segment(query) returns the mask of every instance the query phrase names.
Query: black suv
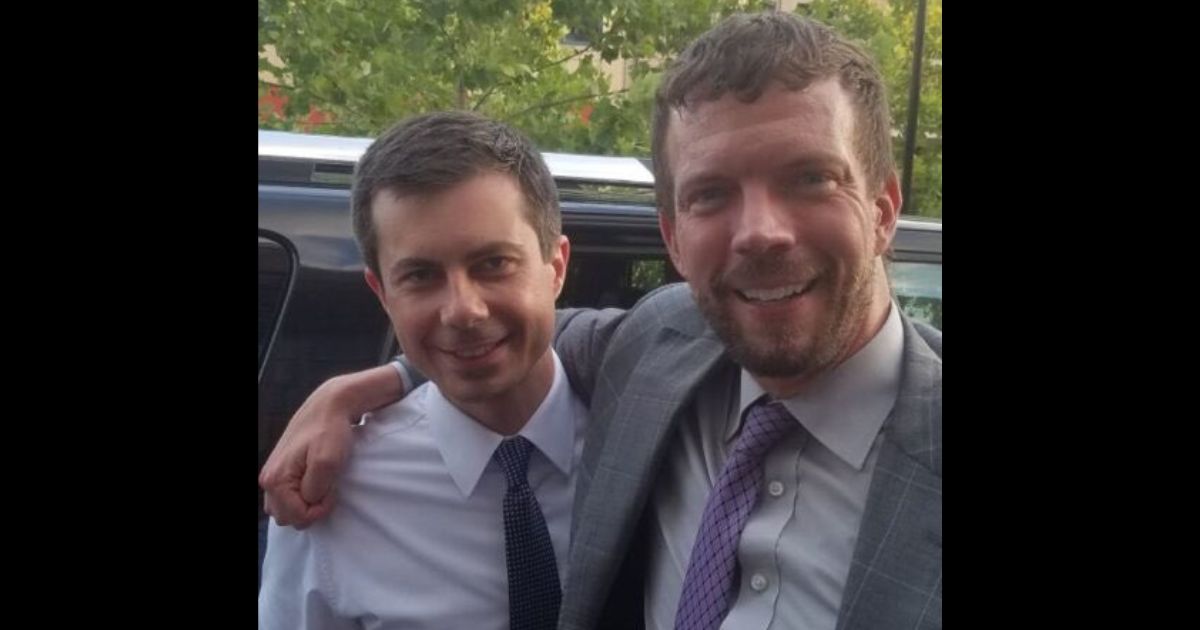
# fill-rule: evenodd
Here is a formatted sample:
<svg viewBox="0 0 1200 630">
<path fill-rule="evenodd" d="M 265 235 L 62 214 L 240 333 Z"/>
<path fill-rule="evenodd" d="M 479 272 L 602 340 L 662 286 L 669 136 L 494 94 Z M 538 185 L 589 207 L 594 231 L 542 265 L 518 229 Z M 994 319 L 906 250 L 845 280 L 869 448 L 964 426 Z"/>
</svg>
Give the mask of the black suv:
<svg viewBox="0 0 1200 630">
<path fill-rule="evenodd" d="M 363 279 L 361 259 L 351 230 L 349 185 L 353 166 L 372 140 L 259 131 L 258 235 L 259 339 L 258 447 L 260 469 L 294 411 L 317 385 L 332 376 L 381 364 L 398 352 L 387 318 Z M 559 187 L 564 231 L 571 241 L 571 259 L 559 306 L 629 307 L 646 292 L 664 283 L 682 280 L 670 262 L 661 239 L 654 204 L 652 172 L 647 161 L 640 159 L 543 153 Z M 941 328 L 941 277 L 942 235 L 941 222 L 903 218 L 899 223 L 890 271 L 898 303 L 912 316 Z M 259 520 L 264 521 L 260 491 Z"/>
</svg>

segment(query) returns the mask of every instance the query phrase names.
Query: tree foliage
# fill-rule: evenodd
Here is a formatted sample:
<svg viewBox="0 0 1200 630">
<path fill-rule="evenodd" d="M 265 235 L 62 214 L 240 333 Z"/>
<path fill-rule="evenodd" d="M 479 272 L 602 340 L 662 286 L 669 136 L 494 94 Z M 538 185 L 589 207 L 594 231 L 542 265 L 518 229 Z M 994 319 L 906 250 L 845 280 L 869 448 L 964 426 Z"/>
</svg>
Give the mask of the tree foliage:
<svg viewBox="0 0 1200 630">
<path fill-rule="evenodd" d="M 719 19 L 733 12 L 775 6 L 768 0 L 259 0 L 259 42 L 264 51 L 269 46 L 283 63 L 280 68 L 263 54 L 259 67 L 274 76 L 278 85 L 260 81 L 260 98 L 274 88 L 287 94 L 280 115 L 263 115 L 261 127 L 309 130 L 316 123 L 318 133 L 374 137 L 403 116 L 440 109 L 473 109 L 521 128 L 544 150 L 623 155 L 648 155 L 651 106 L 663 64 Z M 893 117 L 900 130 L 906 110 L 914 0 L 895 0 L 886 8 L 870 0 L 816 0 L 798 8 L 865 42 L 878 59 L 890 86 Z M 914 169 L 916 201 L 905 205 L 940 217 L 940 110 L 941 0 L 931 0 L 928 11 L 921 113 L 922 140 Z M 627 86 L 614 85 L 602 64 L 623 63 Z M 326 114 L 314 123 L 313 110 Z"/>
</svg>

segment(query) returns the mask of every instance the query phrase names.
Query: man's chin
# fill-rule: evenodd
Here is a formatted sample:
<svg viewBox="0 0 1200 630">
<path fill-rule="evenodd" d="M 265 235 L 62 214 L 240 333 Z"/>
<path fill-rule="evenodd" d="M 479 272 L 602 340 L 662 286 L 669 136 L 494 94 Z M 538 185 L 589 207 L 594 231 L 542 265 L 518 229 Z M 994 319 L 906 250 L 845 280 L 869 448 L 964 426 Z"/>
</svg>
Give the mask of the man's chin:
<svg viewBox="0 0 1200 630">
<path fill-rule="evenodd" d="M 456 372 L 449 375 L 444 375 L 438 384 L 440 389 L 449 397 L 466 402 L 475 402 L 484 400 L 495 395 L 500 386 L 495 374 L 488 373 L 478 374 Z"/>
<path fill-rule="evenodd" d="M 759 342 L 746 343 L 742 340 L 737 342 L 727 342 L 731 356 L 740 365 L 753 374 L 768 377 L 779 378 L 803 375 L 811 369 L 812 363 L 809 359 L 810 351 L 808 347 L 792 343 L 778 343 L 774 344 Z"/>
</svg>

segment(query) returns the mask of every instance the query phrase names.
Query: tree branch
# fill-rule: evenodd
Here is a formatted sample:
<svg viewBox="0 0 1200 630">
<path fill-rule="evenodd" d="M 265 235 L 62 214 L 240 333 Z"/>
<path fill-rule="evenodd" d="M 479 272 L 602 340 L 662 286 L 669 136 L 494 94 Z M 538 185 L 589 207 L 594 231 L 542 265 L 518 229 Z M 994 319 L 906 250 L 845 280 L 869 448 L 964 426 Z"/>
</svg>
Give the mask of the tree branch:
<svg viewBox="0 0 1200 630">
<path fill-rule="evenodd" d="M 540 72 L 547 68 L 564 63 L 587 52 L 593 48 L 590 42 L 588 45 L 572 54 L 557 60 L 549 62 L 540 66 L 533 70 L 533 72 Z M 517 79 L 506 79 L 496 83 L 485 92 L 472 107 L 471 109 L 477 111 L 492 94 L 499 88 L 514 83 Z"/>
<path fill-rule="evenodd" d="M 586 100 L 623 93 L 629 91 L 629 87 L 623 89 L 600 94 L 587 94 L 535 105 L 520 111 L 512 115 L 514 118 L 535 110 L 542 109 L 581 100 Z"/>
</svg>

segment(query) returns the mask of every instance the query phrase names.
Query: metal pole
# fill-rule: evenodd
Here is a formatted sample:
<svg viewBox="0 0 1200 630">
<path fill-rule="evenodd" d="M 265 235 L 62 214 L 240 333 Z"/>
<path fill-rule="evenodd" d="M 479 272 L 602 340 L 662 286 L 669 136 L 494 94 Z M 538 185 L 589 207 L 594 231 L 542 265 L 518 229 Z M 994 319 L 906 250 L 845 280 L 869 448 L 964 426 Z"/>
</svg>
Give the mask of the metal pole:
<svg viewBox="0 0 1200 630">
<path fill-rule="evenodd" d="M 917 133 L 920 87 L 920 80 L 923 51 L 924 29 L 926 10 L 926 0 L 919 0 L 915 26 L 913 53 L 913 67 L 911 78 L 903 159 L 902 184 L 902 194 L 906 212 L 910 214 L 915 214 L 916 208 L 910 205 L 914 201 L 910 194 L 915 143 Z"/>
</svg>

